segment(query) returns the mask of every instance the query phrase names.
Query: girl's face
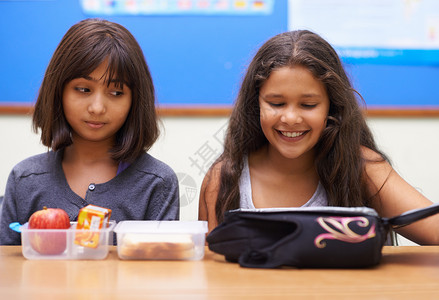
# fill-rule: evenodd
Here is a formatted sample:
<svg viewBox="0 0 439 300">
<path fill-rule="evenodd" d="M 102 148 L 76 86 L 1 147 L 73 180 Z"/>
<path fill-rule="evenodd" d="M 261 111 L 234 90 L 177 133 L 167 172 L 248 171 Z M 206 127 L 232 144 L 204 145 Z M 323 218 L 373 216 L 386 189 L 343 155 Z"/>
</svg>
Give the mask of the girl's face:
<svg viewBox="0 0 439 300">
<path fill-rule="evenodd" d="M 292 67 L 282 67 L 274 70 L 264 84 L 263 84 L 259 94 L 260 114 L 260 121 L 262 129 L 269 142 L 269 149 L 278 154 L 286 158 L 292 159 L 301 157 L 305 154 L 314 155 L 312 150 L 318 141 L 325 127 L 330 103 L 325 87 L 322 82 L 318 81 L 308 69 L 302 66 L 296 66 Z"/>
<path fill-rule="evenodd" d="M 63 91 L 63 107 L 65 116 L 72 129 L 72 134 L 75 140 L 79 139 L 96 142 L 101 141 L 107 141 L 114 144 L 115 135 L 125 122 L 131 106 L 132 100 L 131 90 L 125 83 L 122 88 L 112 81 L 108 87 L 104 76 L 108 64 L 104 62 L 90 74 L 83 78 L 77 78 L 67 83 Z"/>
</svg>

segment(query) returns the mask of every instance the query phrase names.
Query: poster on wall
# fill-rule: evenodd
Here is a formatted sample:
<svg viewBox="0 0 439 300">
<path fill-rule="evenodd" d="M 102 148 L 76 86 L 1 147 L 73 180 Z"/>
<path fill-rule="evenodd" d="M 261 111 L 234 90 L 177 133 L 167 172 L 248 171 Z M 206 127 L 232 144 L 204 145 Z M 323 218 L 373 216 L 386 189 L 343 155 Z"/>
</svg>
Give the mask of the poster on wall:
<svg viewBox="0 0 439 300">
<path fill-rule="evenodd" d="M 340 0 L 289 0 L 288 17 L 289 22 L 288 26 L 290 30 L 297 29 L 309 29 L 319 34 L 327 40 L 334 46 L 345 61 L 356 63 L 370 63 L 374 64 L 439 66 L 439 1 L 435 0 L 366 0 L 362 1 Z"/>
<path fill-rule="evenodd" d="M 271 14 L 274 0 L 80 0 L 81 6 L 85 14 L 125 15 L 217 15 L 250 15 Z"/>
</svg>

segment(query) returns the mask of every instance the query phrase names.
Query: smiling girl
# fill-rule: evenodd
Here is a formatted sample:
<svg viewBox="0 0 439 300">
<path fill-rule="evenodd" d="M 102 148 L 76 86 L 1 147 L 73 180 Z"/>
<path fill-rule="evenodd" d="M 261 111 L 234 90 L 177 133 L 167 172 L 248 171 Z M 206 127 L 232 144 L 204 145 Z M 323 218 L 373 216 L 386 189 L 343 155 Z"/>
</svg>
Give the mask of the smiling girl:
<svg viewBox="0 0 439 300">
<path fill-rule="evenodd" d="M 374 208 L 382 217 L 391 217 L 412 209 L 425 207 L 433 203 L 397 175 L 384 154 L 379 151 L 364 118 L 356 97 L 357 93 L 352 87 L 335 50 L 318 35 L 306 30 L 282 33 L 267 41 L 258 51 L 248 68 L 230 119 L 222 154 L 208 171 L 203 182 L 199 204 L 199 219 L 208 221 L 210 231 L 222 221 L 225 211 L 240 208 L 301 207 L 306 206 L 366 206 Z M 439 244 L 439 231 L 431 229 L 439 227 L 439 214 L 402 228 L 396 231 L 419 244 Z"/>
<path fill-rule="evenodd" d="M 174 220 L 179 218 L 179 194 L 177 177 L 170 167 L 146 153 L 159 136 L 158 122 L 155 109 L 155 94 L 151 75 L 140 47 L 129 31 L 121 25 L 100 19 L 86 19 L 72 26 L 60 42 L 47 68 L 38 96 L 33 117 L 33 125 L 36 132 L 41 131 L 41 142 L 51 150 L 46 153 L 28 158 L 15 166 L 8 179 L 0 220 L 0 244 L 20 244 L 20 235 L 7 227 L 12 222 L 26 223 L 32 213 L 44 206 L 64 209 L 72 221 L 77 220 L 79 209 L 90 204 L 112 209 L 112 219 L 118 222 L 124 220 Z"/>
</svg>

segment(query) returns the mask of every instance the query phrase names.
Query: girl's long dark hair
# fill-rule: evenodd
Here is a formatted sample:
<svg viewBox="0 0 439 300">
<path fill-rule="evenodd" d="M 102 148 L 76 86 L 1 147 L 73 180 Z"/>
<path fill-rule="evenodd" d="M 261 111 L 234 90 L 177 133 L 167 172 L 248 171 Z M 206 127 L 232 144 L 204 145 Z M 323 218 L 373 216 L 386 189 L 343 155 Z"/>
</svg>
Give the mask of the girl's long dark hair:
<svg viewBox="0 0 439 300">
<path fill-rule="evenodd" d="M 262 131 L 260 124 L 259 91 L 261 87 L 273 70 L 281 67 L 298 65 L 306 67 L 313 75 L 325 85 L 330 102 L 327 125 L 316 147 L 317 156 L 315 163 L 320 180 L 326 191 L 330 206 L 361 206 L 370 204 L 370 197 L 366 190 L 366 184 L 367 178 L 364 178 L 364 162 L 361 152 L 361 145 L 369 148 L 380 154 L 383 159 L 387 159 L 377 148 L 370 130 L 367 125 L 357 98 L 359 94 L 353 89 L 335 49 L 318 35 L 306 30 L 300 30 L 280 34 L 270 39 L 260 48 L 251 62 L 242 83 L 234 108 L 231 115 L 224 143 L 224 151 L 212 167 L 221 162 L 220 183 L 215 212 L 218 222 L 222 222 L 225 211 L 238 208 L 240 198 L 238 185 L 243 166 L 243 158 L 268 143 Z"/>
</svg>

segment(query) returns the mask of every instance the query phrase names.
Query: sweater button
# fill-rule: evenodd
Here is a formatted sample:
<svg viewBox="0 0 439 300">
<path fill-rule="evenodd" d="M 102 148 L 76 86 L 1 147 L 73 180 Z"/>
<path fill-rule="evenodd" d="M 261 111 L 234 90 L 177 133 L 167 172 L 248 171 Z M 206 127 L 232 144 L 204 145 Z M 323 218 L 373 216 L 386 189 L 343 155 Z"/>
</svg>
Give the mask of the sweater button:
<svg viewBox="0 0 439 300">
<path fill-rule="evenodd" d="M 88 189 L 91 191 L 95 190 L 95 183 L 94 185 L 93 183 L 89 185 Z"/>
</svg>

